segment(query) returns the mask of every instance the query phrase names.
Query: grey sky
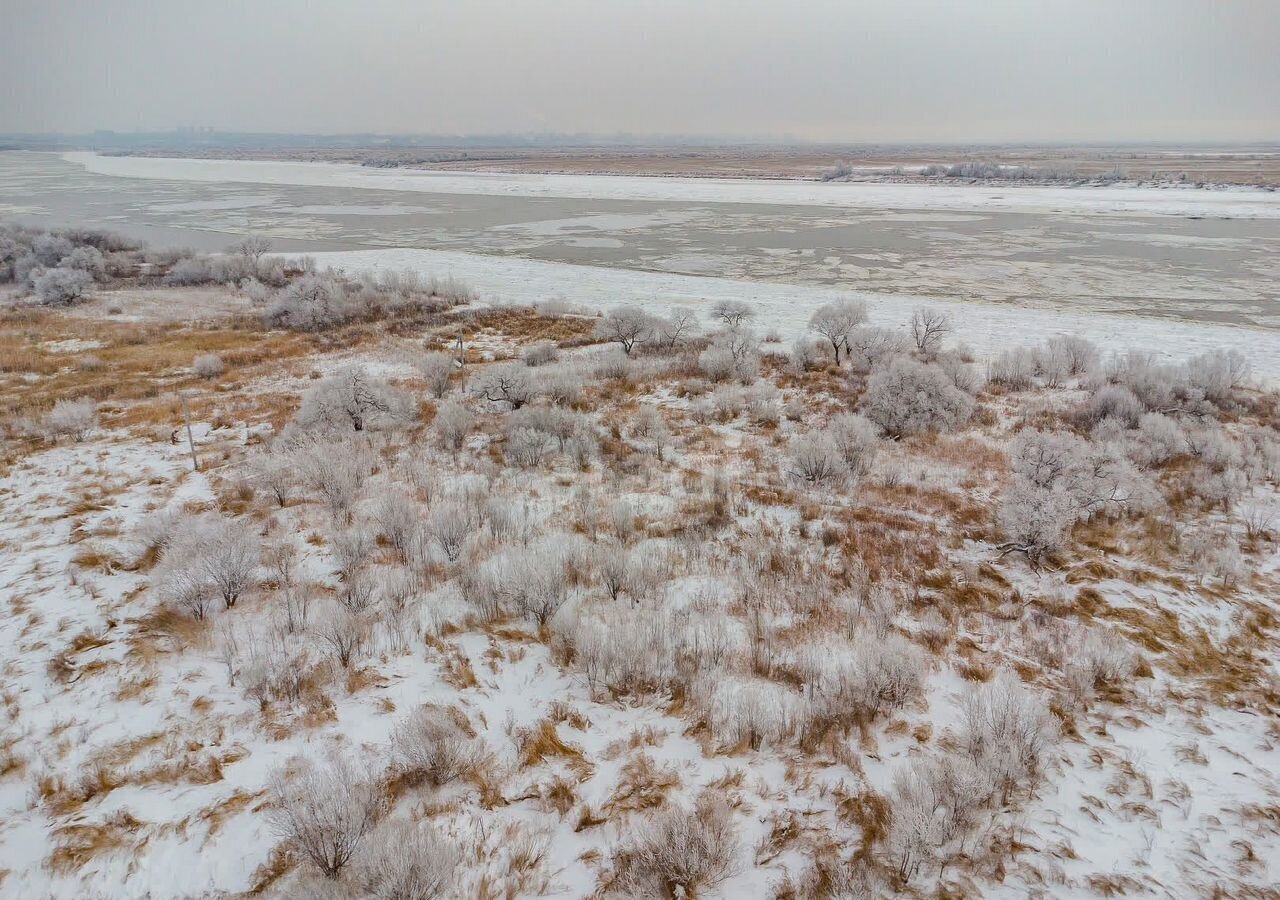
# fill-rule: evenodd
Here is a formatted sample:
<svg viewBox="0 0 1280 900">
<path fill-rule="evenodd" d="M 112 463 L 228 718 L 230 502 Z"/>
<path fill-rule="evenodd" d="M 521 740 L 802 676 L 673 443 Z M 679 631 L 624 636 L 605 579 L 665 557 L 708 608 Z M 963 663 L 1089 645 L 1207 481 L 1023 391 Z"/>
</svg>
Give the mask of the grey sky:
<svg viewBox="0 0 1280 900">
<path fill-rule="evenodd" d="M 465 133 L 535 131 L 772 135 L 849 141 L 1116 140 L 1280 140 L 1280 3 L 1275 0 L 652 0 L 416 0 L 106 0 L 0 0 L 0 131 L 162 130 L 188 124 L 252 131 Z"/>
</svg>

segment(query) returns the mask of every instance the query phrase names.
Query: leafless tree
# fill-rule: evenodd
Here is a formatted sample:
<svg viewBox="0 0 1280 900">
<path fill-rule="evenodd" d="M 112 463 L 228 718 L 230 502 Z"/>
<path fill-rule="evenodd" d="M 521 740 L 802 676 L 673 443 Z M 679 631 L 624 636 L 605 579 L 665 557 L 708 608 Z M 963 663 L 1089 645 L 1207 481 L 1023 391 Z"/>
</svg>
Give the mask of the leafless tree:
<svg viewBox="0 0 1280 900">
<path fill-rule="evenodd" d="M 910 326 L 912 339 L 918 352 L 927 358 L 937 354 L 945 337 L 953 330 L 950 317 L 941 311 L 921 306 L 913 311 Z"/>
<path fill-rule="evenodd" d="M 867 320 L 867 312 L 865 302 L 847 299 L 824 305 L 813 314 L 809 322 L 809 329 L 821 335 L 831 343 L 837 364 L 840 362 L 840 349 L 845 346 L 852 331 Z"/>
<path fill-rule="evenodd" d="M 323 427 L 341 430 L 363 431 L 368 427 L 406 422 L 411 418 L 410 405 L 407 398 L 394 391 L 381 379 L 370 375 L 362 366 L 350 366 L 317 384 L 304 394 L 297 421 L 305 427 Z"/>
<path fill-rule="evenodd" d="M 655 342 L 666 352 L 670 353 L 675 351 L 685 344 L 697 334 L 698 327 L 696 314 L 690 310 L 676 309 L 667 317 L 655 320 Z"/>
<path fill-rule="evenodd" d="M 755 308 L 743 301 L 721 300 L 713 304 L 711 311 L 712 318 L 720 321 L 726 329 L 738 329 L 742 327 L 755 317 Z"/>
<path fill-rule="evenodd" d="M 273 244 L 270 239 L 261 236 L 249 235 L 230 247 L 229 252 L 243 257 L 255 270 L 262 258 L 273 249 Z"/>
<path fill-rule="evenodd" d="M 313 626 L 314 633 L 329 647 L 342 668 L 348 668 L 353 660 L 359 657 L 369 636 L 370 624 L 367 618 L 362 614 L 354 611 L 335 599 L 320 611 Z"/>
<path fill-rule="evenodd" d="M 488 401 L 507 403 L 513 411 L 519 409 L 533 398 L 535 391 L 534 383 L 526 367 L 515 364 L 500 364 L 488 367 L 474 377 L 471 387 L 472 392 Z"/>
<path fill-rule="evenodd" d="M 625 354 L 630 355 L 635 346 L 653 339 L 658 326 L 653 317 L 636 307 L 630 306 L 623 306 L 610 309 L 596 325 L 596 336 L 606 341 L 619 343 Z"/>
</svg>

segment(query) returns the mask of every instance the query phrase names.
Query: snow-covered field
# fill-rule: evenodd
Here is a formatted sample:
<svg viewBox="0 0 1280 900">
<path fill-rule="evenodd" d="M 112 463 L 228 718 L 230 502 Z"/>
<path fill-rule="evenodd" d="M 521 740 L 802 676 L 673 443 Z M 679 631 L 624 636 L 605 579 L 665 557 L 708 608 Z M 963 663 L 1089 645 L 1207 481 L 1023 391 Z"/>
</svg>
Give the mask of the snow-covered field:
<svg viewBox="0 0 1280 900">
<path fill-rule="evenodd" d="M 508 195 L 529 197 L 821 206 L 849 208 L 978 210 L 1280 219 L 1280 193 L 1248 188 L 1197 189 L 1192 187 L 1009 187 L 859 183 L 827 183 L 746 179 L 736 180 L 664 177 L 474 173 L 375 169 L 354 164 L 103 156 L 87 152 L 70 152 L 62 156 L 96 174 L 145 179 L 358 188 L 448 194 Z"/>
<path fill-rule="evenodd" d="M 487 303 L 531 304 L 557 299 L 595 311 L 626 302 L 663 315 L 679 307 L 704 315 L 717 300 L 747 301 L 757 310 L 756 327 L 763 332 L 775 331 L 787 341 L 805 334 L 813 310 L 840 297 L 857 296 L 865 300 L 873 324 L 905 328 L 914 310 L 923 304 L 948 311 L 954 323 L 956 339 L 968 345 L 977 356 L 987 359 L 1013 347 L 1036 343 L 1047 337 L 1068 334 L 1082 335 L 1108 351 L 1147 350 L 1173 361 L 1217 349 L 1236 349 L 1247 355 L 1259 379 L 1280 383 L 1280 334 L 1257 329 L 1108 314 L 1094 314 L 859 293 L 836 289 L 565 264 L 519 258 L 415 249 L 384 249 L 313 254 L 319 266 L 349 271 L 411 270 L 426 275 L 455 276 L 473 286 Z"/>
</svg>

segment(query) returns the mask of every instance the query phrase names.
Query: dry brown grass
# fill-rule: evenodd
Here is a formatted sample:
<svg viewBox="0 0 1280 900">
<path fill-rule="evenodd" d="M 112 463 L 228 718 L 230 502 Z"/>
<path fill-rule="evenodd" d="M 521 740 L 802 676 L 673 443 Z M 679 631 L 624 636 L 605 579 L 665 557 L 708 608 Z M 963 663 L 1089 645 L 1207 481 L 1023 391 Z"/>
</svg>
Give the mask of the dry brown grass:
<svg viewBox="0 0 1280 900">
<path fill-rule="evenodd" d="M 648 753 L 636 753 L 622 766 L 618 781 L 603 807 L 607 817 L 618 813 L 652 809 L 664 804 L 670 791 L 680 784 L 679 774 L 671 764 L 659 766 Z"/>
<path fill-rule="evenodd" d="M 145 825 L 129 813 L 122 810 L 113 814 L 101 824 L 76 823 L 55 828 L 52 835 L 55 848 L 47 860 L 47 867 L 56 874 L 72 874 L 83 870 L 86 865 L 99 856 L 129 847 L 139 840 L 138 833 Z"/>
</svg>

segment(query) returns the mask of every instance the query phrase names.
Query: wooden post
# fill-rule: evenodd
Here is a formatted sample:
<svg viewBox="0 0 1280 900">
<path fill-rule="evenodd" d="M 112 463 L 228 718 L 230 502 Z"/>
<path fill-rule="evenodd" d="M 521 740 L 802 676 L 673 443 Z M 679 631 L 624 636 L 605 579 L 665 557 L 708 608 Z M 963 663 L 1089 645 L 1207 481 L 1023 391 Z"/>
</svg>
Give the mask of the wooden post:
<svg viewBox="0 0 1280 900">
<path fill-rule="evenodd" d="M 198 472 L 200 468 L 195 448 L 191 425 L 187 399 L 184 392 L 179 391 L 179 397 L 180 397 L 191 457 L 193 464 L 193 471 Z"/>
</svg>

